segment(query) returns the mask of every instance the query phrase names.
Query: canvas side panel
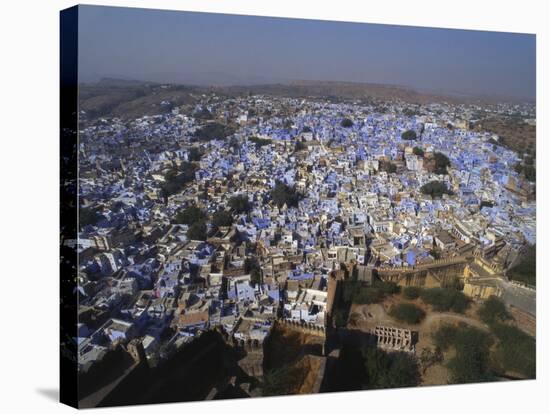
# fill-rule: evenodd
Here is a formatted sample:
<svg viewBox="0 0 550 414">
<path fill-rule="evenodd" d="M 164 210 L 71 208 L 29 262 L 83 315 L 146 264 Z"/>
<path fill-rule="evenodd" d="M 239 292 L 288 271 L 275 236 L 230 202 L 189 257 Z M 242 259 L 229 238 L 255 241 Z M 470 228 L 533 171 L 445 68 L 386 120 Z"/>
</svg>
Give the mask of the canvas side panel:
<svg viewBox="0 0 550 414">
<path fill-rule="evenodd" d="M 60 278 L 60 402 L 77 408 L 77 346 L 76 342 L 77 334 L 77 259 L 78 185 L 78 67 L 78 6 L 61 11 L 60 16 Z"/>
</svg>

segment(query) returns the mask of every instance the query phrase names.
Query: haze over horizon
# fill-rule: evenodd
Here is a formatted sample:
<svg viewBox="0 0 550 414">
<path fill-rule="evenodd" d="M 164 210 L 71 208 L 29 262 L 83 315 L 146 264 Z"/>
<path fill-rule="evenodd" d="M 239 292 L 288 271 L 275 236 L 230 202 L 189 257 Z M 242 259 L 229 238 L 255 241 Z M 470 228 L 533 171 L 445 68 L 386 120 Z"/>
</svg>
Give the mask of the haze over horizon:
<svg viewBox="0 0 550 414">
<path fill-rule="evenodd" d="M 301 80 L 354 82 L 399 85 L 430 93 L 478 96 L 495 96 L 533 100 L 536 95 L 536 35 L 416 27 L 218 14 L 99 6 L 79 6 L 79 77 L 82 82 L 92 82 L 107 77 L 158 82 L 229 86 L 292 82 Z"/>
</svg>

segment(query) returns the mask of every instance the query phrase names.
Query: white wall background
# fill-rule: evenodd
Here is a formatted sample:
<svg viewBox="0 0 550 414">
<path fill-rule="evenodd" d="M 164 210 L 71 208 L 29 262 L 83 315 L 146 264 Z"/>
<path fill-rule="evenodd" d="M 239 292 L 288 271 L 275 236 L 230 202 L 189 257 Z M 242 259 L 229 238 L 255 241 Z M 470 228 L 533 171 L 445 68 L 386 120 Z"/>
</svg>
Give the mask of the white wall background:
<svg viewBox="0 0 550 414">
<path fill-rule="evenodd" d="M 59 10 L 72 6 L 74 2 L 58 0 L 3 1 L 0 16 L 1 43 L 0 56 L 0 179 L 0 236 L 0 405 L 4 413 L 25 412 L 67 412 L 71 409 L 57 403 L 58 371 L 58 107 Z M 548 412 L 549 374 L 549 354 L 547 320 L 549 306 L 544 302 L 547 291 L 544 255 L 548 247 L 549 173 L 547 158 L 550 159 L 548 139 L 543 130 L 544 121 L 548 122 L 548 112 L 544 118 L 543 97 L 550 96 L 549 82 L 544 83 L 542 78 L 548 76 L 549 36 L 548 11 L 544 1 L 464 0 L 445 2 L 440 0 L 392 1 L 264 0 L 224 0 L 92 1 L 88 4 L 98 4 L 334 20 L 537 33 L 538 149 L 538 252 L 539 256 L 538 309 L 538 379 L 534 381 L 361 392 L 220 402 L 175 404 L 106 409 L 100 412 L 169 412 L 198 410 L 202 413 L 240 410 L 257 413 L 306 412 L 379 412 L 465 413 L 470 412 L 501 413 Z"/>
</svg>

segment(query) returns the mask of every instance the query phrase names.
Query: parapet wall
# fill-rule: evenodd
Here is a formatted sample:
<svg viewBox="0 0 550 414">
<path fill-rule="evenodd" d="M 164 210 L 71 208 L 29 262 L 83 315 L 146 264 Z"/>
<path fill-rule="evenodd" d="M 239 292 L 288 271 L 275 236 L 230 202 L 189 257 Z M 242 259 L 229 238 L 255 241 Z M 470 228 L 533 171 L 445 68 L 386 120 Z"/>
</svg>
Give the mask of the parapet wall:
<svg viewBox="0 0 550 414">
<path fill-rule="evenodd" d="M 313 335 L 321 338 L 326 339 L 326 327 L 302 321 L 298 321 L 287 319 L 281 319 L 276 320 L 276 323 L 287 328 L 293 329 L 305 334 Z"/>
<path fill-rule="evenodd" d="M 397 267 L 387 266 L 381 266 L 375 269 L 380 280 L 396 283 L 403 286 L 436 287 L 444 287 L 452 284 L 458 278 L 462 278 L 464 274 L 464 270 L 470 261 L 468 257 L 460 256 L 451 258 L 439 259 L 429 263 L 412 266 L 401 266 Z"/>
<path fill-rule="evenodd" d="M 375 269 L 380 273 L 392 273 L 417 272 L 427 270 L 431 270 L 443 267 L 459 264 L 465 264 L 469 262 L 468 258 L 464 256 L 459 256 L 450 258 L 438 259 L 428 263 L 411 266 L 380 266 Z"/>
</svg>

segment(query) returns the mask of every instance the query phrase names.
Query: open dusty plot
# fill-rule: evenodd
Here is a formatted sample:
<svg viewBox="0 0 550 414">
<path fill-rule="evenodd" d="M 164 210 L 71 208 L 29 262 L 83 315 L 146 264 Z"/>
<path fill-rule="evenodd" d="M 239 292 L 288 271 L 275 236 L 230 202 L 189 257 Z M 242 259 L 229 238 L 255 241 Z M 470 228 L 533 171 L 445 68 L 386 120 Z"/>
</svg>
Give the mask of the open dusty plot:
<svg viewBox="0 0 550 414">
<path fill-rule="evenodd" d="M 430 306 L 423 303 L 420 299 L 406 300 L 399 295 L 394 295 L 377 304 L 361 305 L 352 305 L 348 322 L 348 327 L 364 331 L 368 331 L 378 325 L 384 325 L 408 329 L 418 332 L 418 341 L 416 345 L 416 355 L 420 355 L 421 349 L 426 348 L 434 349 L 435 345 L 431 334 L 444 324 L 449 324 L 453 325 L 464 324 L 472 326 L 485 332 L 489 332 L 489 327 L 478 319 L 476 315 L 478 305 L 473 302 L 464 315 L 451 312 L 438 312 L 432 311 Z M 396 320 L 389 315 L 392 306 L 401 303 L 413 303 L 427 314 L 420 324 L 407 324 Z M 439 385 L 448 383 L 448 371 L 443 362 L 429 367 L 422 375 L 422 385 Z M 444 361 L 452 359 L 450 351 L 444 354 Z"/>
</svg>

